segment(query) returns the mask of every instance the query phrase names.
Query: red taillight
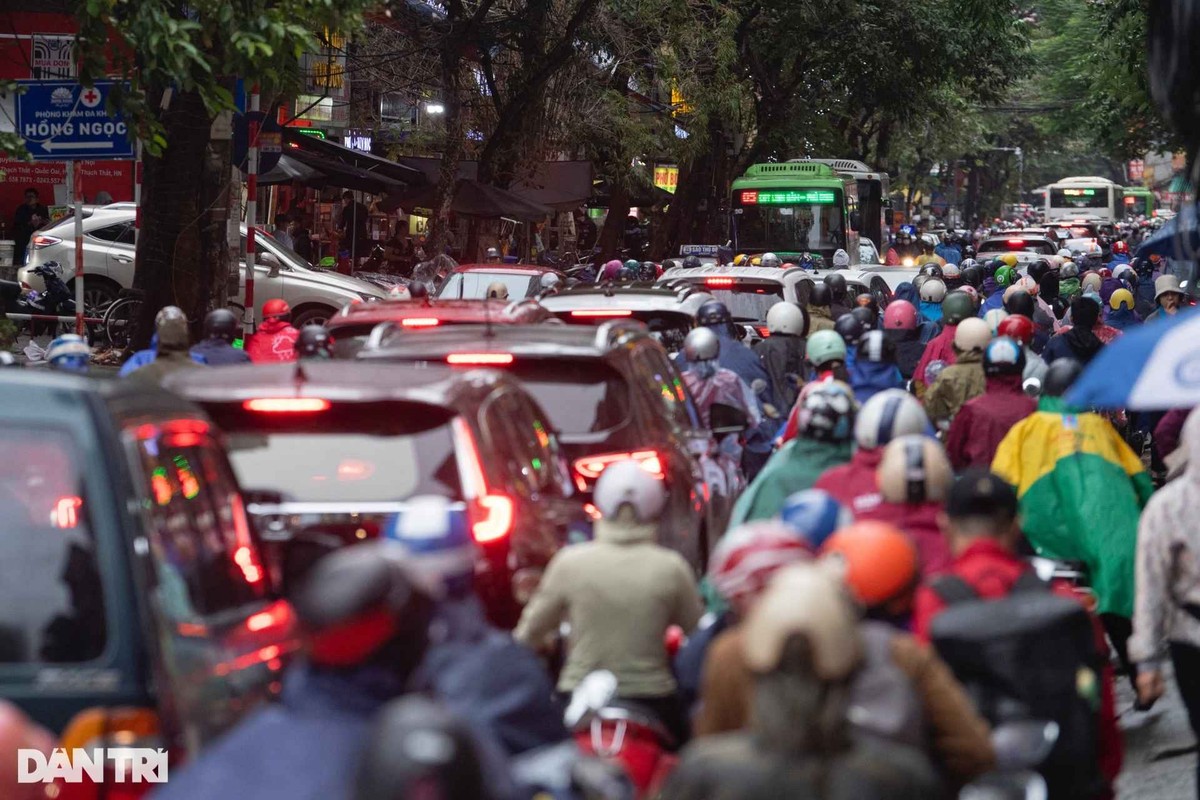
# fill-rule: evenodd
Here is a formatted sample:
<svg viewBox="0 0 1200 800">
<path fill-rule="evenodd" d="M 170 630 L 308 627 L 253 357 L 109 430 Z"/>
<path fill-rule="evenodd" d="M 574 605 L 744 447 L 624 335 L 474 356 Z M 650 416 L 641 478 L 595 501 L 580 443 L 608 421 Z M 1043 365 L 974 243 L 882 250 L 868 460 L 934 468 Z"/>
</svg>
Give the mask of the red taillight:
<svg viewBox="0 0 1200 800">
<path fill-rule="evenodd" d="M 32 237 L 31 244 L 34 249 L 39 249 L 61 243 L 62 239 L 51 236 L 38 234 Z"/>
<path fill-rule="evenodd" d="M 503 539 L 511 531 L 514 515 L 514 506 L 512 500 L 502 495 L 489 494 L 478 498 L 472 503 L 472 535 L 477 543 L 484 544 Z"/>
<path fill-rule="evenodd" d="M 243 401 L 243 410 L 262 413 L 310 413 L 328 410 L 331 404 L 328 400 L 321 398 L 257 398 Z"/>
<path fill-rule="evenodd" d="M 626 309 L 585 309 L 570 312 L 572 317 L 589 318 L 620 317 L 627 317 L 632 316 L 632 310 Z"/>
<path fill-rule="evenodd" d="M 264 577 L 264 571 L 252 541 L 248 522 L 243 501 L 239 494 L 233 494 L 230 499 L 232 511 L 235 539 L 237 546 L 233 554 L 233 561 L 240 569 L 247 583 L 254 584 L 260 583 Z"/>
<path fill-rule="evenodd" d="M 464 493 L 468 500 L 468 512 L 471 524 L 472 535 L 476 542 L 482 544 L 493 543 L 506 537 L 511 531 L 515 516 L 515 505 L 509 497 L 497 493 L 489 492 L 481 459 L 474 436 L 466 422 L 460 417 L 454 419 L 452 424 L 458 441 L 459 464 L 464 486 Z"/>
<path fill-rule="evenodd" d="M 75 496 L 63 496 L 57 500 L 51 512 L 50 519 L 52 527 L 63 529 L 73 529 L 77 527 L 79 511 L 83 503 L 82 498 Z"/>
<path fill-rule="evenodd" d="M 481 366 L 485 365 L 496 366 L 511 365 L 515 357 L 509 353 L 455 353 L 447 356 L 446 360 L 447 364 L 457 366 Z"/>
<path fill-rule="evenodd" d="M 408 328 L 422 328 L 435 327 L 440 324 L 440 320 L 436 318 L 421 317 L 415 318 L 404 318 L 400 321 L 402 326 Z"/>
<path fill-rule="evenodd" d="M 770 334 L 769 328 L 765 326 L 757 326 L 756 328 L 760 336 L 767 338 Z"/>
<path fill-rule="evenodd" d="M 650 450 L 594 455 L 579 458 L 574 463 L 574 467 L 577 473 L 585 478 L 594 480 L 601 474 L 606 467 L 613 463 L 631 459 L 637 462 L 644 471 L 658 479 L 662 479 L 665 475 L 661 458 L 656 451 Z"/>
<path fill-rule="evenodd" d="M 1017 247 L 1025 245 L 1025 241 L 1021 239 L 1011 239 L 1006 243 L 1010 246 L 1017 246 Z"/>
<path fill-rule="evenodd" d="M 708 278 L 705 282 L 706 286 L 719 287 L 732 287 L 736 281 L 732 278 Z"/>
</svg>

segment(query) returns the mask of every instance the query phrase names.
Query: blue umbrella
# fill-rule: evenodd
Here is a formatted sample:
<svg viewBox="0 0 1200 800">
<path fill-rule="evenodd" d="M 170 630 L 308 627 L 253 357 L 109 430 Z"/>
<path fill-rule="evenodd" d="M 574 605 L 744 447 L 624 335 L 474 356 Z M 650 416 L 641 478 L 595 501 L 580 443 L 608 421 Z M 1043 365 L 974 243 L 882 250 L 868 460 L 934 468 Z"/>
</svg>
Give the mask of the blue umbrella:
<svg viewBox="0 0 1200 800">
<path fill-rule="evenodd" d="M 1138 247 L 1136 255 L 1142 257 L 1157 255 L 1171 259 L 1188 261 L 1194 260 L 1200 249 L 1200 221 L 1197 217 L 1196 204 L 1187 204 L 1176 217 L 1170 220 Z"/>
<path fill-rule="evenodd" d="M 1065 395 L 1067 404 L 1078 407 L 1108 409 L 1159 410 L 1200 405 L 1200 313 L 1183 311 L 1171 318 L 1147 324 L 1116 339 L 1100 351 Z"/>
</svg>

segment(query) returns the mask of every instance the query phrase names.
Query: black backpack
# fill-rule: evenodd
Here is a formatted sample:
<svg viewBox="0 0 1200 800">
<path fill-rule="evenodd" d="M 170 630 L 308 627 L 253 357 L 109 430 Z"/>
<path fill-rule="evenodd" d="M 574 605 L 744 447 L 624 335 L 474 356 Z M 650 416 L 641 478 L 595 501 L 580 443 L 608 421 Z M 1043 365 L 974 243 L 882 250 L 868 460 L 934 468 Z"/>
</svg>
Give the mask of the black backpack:
<svg viewBox="0 0 1200 800">
<path fill-rule="evenodd" d="M 1021 576 L 1006 597 L 985 601 L 962 579 L 949 574 L 935 580 L 931 588 L 949 607 L 933 619 L 930 632 L 933 645 L 967 691 L 983 716 L 994 726 L 1007 721 L 1043 719 L 1057 722 L 1060 735 L 1052 753 L 1037 770 L 1046 778 L 1050 798 L 1092 798 L 1104 789 L 1104 781 L 1099 772 L 1099 716 L 1103 659 L 1099 653 L 1093 621 L 1081 603 L 1057 595 L 1031 571 Z"/>
</svg>

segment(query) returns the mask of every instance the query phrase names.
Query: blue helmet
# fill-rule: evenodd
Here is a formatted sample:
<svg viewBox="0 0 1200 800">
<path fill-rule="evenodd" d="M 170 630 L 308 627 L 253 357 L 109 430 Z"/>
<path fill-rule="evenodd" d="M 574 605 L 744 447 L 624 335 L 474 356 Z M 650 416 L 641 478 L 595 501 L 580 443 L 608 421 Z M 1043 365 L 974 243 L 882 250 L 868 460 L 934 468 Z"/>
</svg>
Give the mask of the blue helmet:
<svg viewBox="0 0 1200 800">
<path fill-rule="evenodd" d="M 477 555 L 477 550 L 470 533 L 465 509 L 454 509 L 450 500 L 439 496 L 419 496 L 408 501 L 405 510 L 398 515 L 386 537 L 402 545 L 409 554 L 413 568 L 442 596 L 461 597 L 471 593 Z"/>
<path fill-rule="evenodd" d="M 732 324 L 732 316 L 728 308 L 724 303 L 715 300 L 704 303 L 698 310 L 696 316 L 696 321 L 698 325 L 706 326 L 728 324 Z"/>
<path fill-rule="evenodd" d="M 908 224 L 900 226 L 898 233 L 907 235 L 914 238 L 918 236 L 918 230 L 915 225 Z"/>
<path fill-rule="evenodd" d="M 837 530 L 853 523 L 853 514 L 823 489 L 808 489 L 791 495 L 786 499 L 781 512 L 781 521 L 805 540 L 814 551 L 819 550 L 825 540 Z"/>
<path fill-rule="evenodd" d="M 60 370 L 78 373 L 87 373 L 90 360 L 90 349 L 86 341 L 82 336 L 75 334 L 65 334 L 52 341 L 46 353 L 46 358 L 51 367 Z"/>
</svg>

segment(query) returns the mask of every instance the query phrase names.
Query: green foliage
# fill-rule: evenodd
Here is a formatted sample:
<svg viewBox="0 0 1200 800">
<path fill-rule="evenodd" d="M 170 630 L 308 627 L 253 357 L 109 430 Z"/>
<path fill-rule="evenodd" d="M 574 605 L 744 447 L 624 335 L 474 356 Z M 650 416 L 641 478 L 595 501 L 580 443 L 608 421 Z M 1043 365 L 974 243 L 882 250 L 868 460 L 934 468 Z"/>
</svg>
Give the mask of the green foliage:
<svg viewBox="0 0 1200 800">
<path fill-rule="evenodd" d="M 24 141 L 18 134 L 0 132 L 0 152 L 11 158 L 21 158 L 27 156 Z M 0 80 L 0 94 L 10 94 L 19 93 L 20 88 L 14 81 Z"/>
</svg>

